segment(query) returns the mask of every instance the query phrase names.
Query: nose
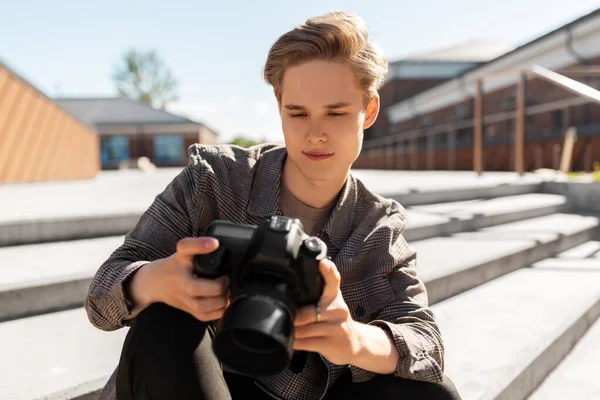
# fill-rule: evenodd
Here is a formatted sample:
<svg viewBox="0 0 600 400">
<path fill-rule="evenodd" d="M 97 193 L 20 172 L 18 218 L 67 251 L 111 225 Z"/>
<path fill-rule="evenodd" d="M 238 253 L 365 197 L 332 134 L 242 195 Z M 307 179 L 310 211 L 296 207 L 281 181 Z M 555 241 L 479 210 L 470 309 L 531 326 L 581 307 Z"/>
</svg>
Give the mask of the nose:
<svg viewBox="0 0 600 400">
<path fill-rule="evenodd" d="M 320 124 L 311 124 L 308 131 L 306 136 L 308 142 L 312 144 L 317 144 L 325 142 L 327 139 L 327 135 Z"/>
</svg>

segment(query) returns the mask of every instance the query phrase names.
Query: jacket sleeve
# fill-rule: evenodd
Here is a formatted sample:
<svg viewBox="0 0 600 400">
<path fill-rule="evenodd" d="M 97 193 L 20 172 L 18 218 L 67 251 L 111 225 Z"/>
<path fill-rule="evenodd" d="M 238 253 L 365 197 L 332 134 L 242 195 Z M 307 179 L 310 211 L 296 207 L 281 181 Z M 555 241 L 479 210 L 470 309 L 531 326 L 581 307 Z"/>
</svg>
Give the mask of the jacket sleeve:
<svg viewBox="0 0 600 400">
<path fill-rule="evenodd" d="M 126 288 L 129 279 L 142 267 L 152 261 L 170 256 L 175 252 L 177 242 L 182 238 L 194 235 L 196 222 L 199 220 L 198 193 L 201 180 L 201 167 L 190 162 L 167 186 L 161 193 L 157 195 L 150 206 L 142 215 L 133 229 L 125 235 L 124 241 L 108 258 L 100 267 L 93 278 L 84 301 L 84 307 L 91 323 L 99 329 L 109 331 L 128 326 L 139 310 L 133 308 L 127 299 Z"/>
<path fill-rule="evenodd" d="M 368 324 L 380 327 L 385 331 L 393 342 L 399 354 L 399 361 L 393 374 L 398 377 L 422 381 L 439 382 L 443 381 L 444 361 L 444 346 L 439 327 L 436 323 L 433 312 L 428 306 L 428 297 L 424 283 L 417 277 L 416 262 L 416 252 L 409 247 L 402 234 L 404 226 L 404 212 L 391 216 L 385 229 L 387 233 L 386 247 L 378 249 L 385 255 L 382 262 L 394 265 L 387 277 L 396 298 L 380 310 Z M 351 365 L 352 379 L 356 382 L 366 381 L 376 374 Z"/>
</svg>

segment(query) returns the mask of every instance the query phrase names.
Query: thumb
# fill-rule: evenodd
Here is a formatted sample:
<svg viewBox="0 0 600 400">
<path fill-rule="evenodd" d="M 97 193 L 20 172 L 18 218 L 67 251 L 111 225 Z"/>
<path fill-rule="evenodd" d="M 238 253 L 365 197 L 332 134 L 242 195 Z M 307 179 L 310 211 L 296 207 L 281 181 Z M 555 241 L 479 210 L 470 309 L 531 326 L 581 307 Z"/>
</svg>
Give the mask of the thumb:
<svg viewBox="0 0 600 400">
<path fill-rule="evenodd" d="M 201 254 L 206 254 L 210 253 L 214 251 L 219 247 L 219 243 L 217 239 L 210 237 L 187 237 L 178 241 L 176 249 L 176 254 L 180 259 L 185 260 L 191 260 L 194 255 Z"/>
<path fill-rule="evenodd" d="M 337 268 L 335 264 L 331 260 L 327 259 L 322 259 L 319 264 L 319 269 L 323 277 L 324 281 L 324 287 L 323 292 L 322 299 L 327 300 L 333 300 L 337 295 L 340 287 L 341 277 Z"/>
</svg>

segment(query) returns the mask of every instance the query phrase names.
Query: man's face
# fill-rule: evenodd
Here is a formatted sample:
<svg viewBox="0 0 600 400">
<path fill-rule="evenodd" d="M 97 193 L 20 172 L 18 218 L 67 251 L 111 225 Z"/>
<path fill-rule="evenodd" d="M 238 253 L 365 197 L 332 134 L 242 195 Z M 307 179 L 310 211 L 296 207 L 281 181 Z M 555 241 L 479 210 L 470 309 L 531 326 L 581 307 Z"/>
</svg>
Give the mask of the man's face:
<svg viewBox="0 0 600 400">
<path fill-rule="evenodd" d="M 379 98 L 374 98 L 366 108 L 364 93 L 360 88 L 356 76 L 350 67 L 344 64 L 321 61 L 311 61 L 306 63 L 288 68 L 283 76 L 280 111 L 285 142 L 288 152 L 288 160 L 295 173 L 300 173 L 311 182 L 345 179 L 349 169 L 358 156 L 361 150 L 364 129 L 370 127 L 376 119 L 379 108 Z"/>
</svg>

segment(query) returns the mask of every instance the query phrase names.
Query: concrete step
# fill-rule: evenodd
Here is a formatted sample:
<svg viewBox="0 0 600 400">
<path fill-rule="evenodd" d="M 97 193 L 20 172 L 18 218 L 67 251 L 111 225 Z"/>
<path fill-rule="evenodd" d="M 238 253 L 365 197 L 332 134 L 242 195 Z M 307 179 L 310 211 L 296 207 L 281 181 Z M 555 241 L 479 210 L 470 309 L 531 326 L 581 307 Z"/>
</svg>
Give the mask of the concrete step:
<svg viewBox="0 0 600 400">
<path fill-rule="evenodd" d="M 558 257 L 562 259 L 578 259 L 576 260 L 587 259 L 600 258 L 600 241 L 590 241 L 574 247 L 570 249 L 559 254 Z"/>
<path fill-rule="evenodd" d="M 127 208 L 113 199 L 108 199 L 105 207 L 97 203 L 83 203 L 89 205 L 89 209 L 79 206 L 72 208 L 66 205 L 60 210 L 49 207 L 57 213 L 49 216 L 48 210 L 36 210 L 26 214 L 13 214 L 0 216 L 0 247 L 75 240 L 120 235 L 126 234 L 136 223 L 151 201 L 150 194 L 146 192 L 146 197 L 130 197 Z M 494 199 L 479 198 L 474 200 L 436 204 L 425 206 L 416 206 L 408 208 L 408 229 L 406 233 L 407 240 L 416 240 L 494 225 L 557 212 L 564 212 L 570 210 L 570 206 L 565 196 L 539 193 L 529 193 Z M 520 190 L 528 185 L 517 185 Z M 443 201 L 443 199 L 431 198 L 431 200 Z"/>
<path fill-rule="evenodd" d="M 409 242 L 437 236 L 450 235 L 459 232 L 470 231 L 496 225 L 538 217 L 572 210 L 566 196 L 538 193 L 525 194 L 489 199 L 479 199 L 457 202 L 438 203 L 411 207 L 407 208 L 407 228 L 405 237 Z"/>
<path fill-rule="evenodd" d="M 394 198 L 406 206 L 410 206 L 444 202 L 466 201 L 475 199 L 500 197 L 539 192 L 544 181 L 542 177 L 530 174 L 520 177 L 513 173 L 501 173 L 487 172 L 480 177 L 471 171 L 407 171 L 385 170 L 354 170 L 353 174 L 364 183 L 371 190 L 382 195 Z"/>
<path fill-rule="evenodd" d="M 123 241 L 123 236 L 53 243 L 17 246 L 0 248 L 0 321 L 7 320 L 49 312 L 77 307 L 81 307 L 93 276 L 100 266 Z"/>
<path fill-rule="evenodd" d="M 96 179 L 81 181 L 3 185 L 0 200 L 0 247 L 120 235 L 124 234 L 131 229 L 156 196 L 162 191 L 181 169 L 171 168 L 148 173 L 136 171 L 103 172 Z M 357 175 L 369 187 L 384 195 L 398 199 L 405 206 L 453 201 L 460 201 L 532 193 L 540 190 L 542 183 L 540 177 L 528 176 L 520 178 L 512 174 L 490 173 L 478 178 L 471 173 L 409 173 L 405 171 L 357 171 Z"/>
<path fill-rule="evenodd" d="M 120 235 L 124 235 L 134 227 L 144 210 L 130 212 L 117 211 L 110 213 L 91 213 L 79 216 L 75 215 L 71 216 L 9 221 L 0 222 L 0 247 L 76 240 Z"/>
<path fill-rule="evenodd" d="M 526 268 L 508 274 L 437 304 L 433 306 L 446 346 L 446 371 L 452 378 L 464 399 L 495 400 L 516 400 L 527 399 L 569 352 L 600 315 L 600 259 L 580 260 L 560 257 L 556 259 L 547 259 Z M 584 372 L 594 381 L 597 389 L 597 377 L 598 357 L 591 358 Z M 560 378 L 553 382 L 550 377 L 545 388 L 540 388 L 539 400 L 552 398 L 553 383 L 561 385 Z M 597 397 L 578 397 L 576 393 L 593 393 L 572 391 L 565 387 L 564 396 L 556 397 L 563 399 L 589 399 Z M 590 335 L 592 342 L 596 334 L 596 351 L 599 335 L 593 330 Z M 557 371 L 557 375 L 567 379 L 565 374 Z M 567 360 L 565 367 L 574 365 Z M 573 352 L 573 359 L 580 352 Z M 588 344 L 582 342 L 582 349 Z"/>
<path fill-rule="evenodd" d="M 572 350 L 550 374 L 536 391 L 530 396 L 528 400 L 589 399 L 600 399 L 600 382 L 597 371 L 600 367 L 600 321 L 596 321 Z M 597 269 L 600 262 L 600 241 L 590 241 L 562 253 L 555 259 L 546 261 L 545 268 L 558 268 L 585 269 L 592 270 Z"/>
<path fill-rule="evenodd" d="M 8 185 L 1 186 L 0 207 L 0 247 L 5 246 L 74 240 L 124 234 L 131 229 L 156 196 L 162 191 L 181 169 L 177 168 L 165 168 L 152 173 L 145 173 L 138 171 L 103 171 L 94 179 L 78 181 L 48 182 Z"/>
<path fill-rule="evenodd" d="M 128 327 L 112 332 L 99 331 L 90 324 L 83 308 L 76 309 L 0 323 L 0 399 L 23 400 L 44 399 L 48 400 L 73 399 L 95 392 L 102 388 L 118 363 L 121 349 Z"/>
<path fill-rule="evenodd" d="M 438 237 L 410 243 L 417 251 L 418 273 L 427 285 L 430 303 L 434 304 L 530 264 L 539 261 L 596 238 L 600 224 L 600 218 L 593 216 L 559 213 L 546 216 L 484 228 L 473 232 L 459 233 L 446 237 Z"/>
<path fill-rule="evenodd" d="M 594 399 L 600 399 L 600 381 L 598 371 L 600 367 L 600 320 L 597 320 L 570 352 L 550 374 L 542 384 L 528 399 L 533 400 L 556 400 L 571 399 L 575 400 Z M 596 265 L 600 264 L 600 259 L 595 259 Z"/>
</svg>

